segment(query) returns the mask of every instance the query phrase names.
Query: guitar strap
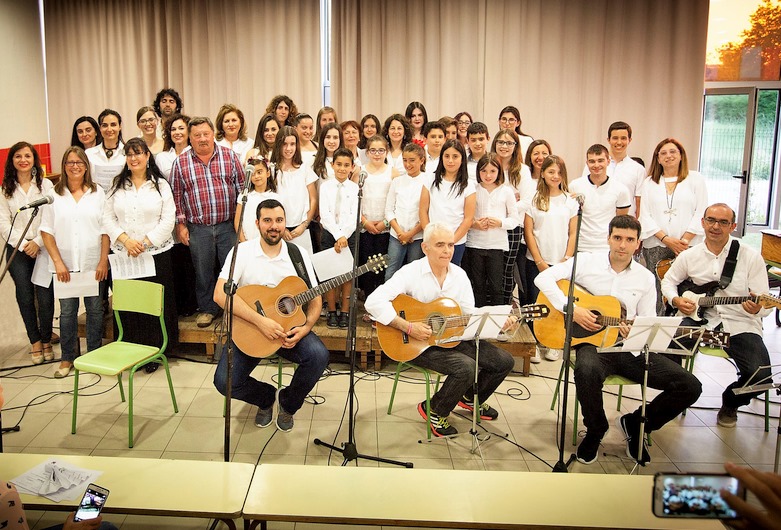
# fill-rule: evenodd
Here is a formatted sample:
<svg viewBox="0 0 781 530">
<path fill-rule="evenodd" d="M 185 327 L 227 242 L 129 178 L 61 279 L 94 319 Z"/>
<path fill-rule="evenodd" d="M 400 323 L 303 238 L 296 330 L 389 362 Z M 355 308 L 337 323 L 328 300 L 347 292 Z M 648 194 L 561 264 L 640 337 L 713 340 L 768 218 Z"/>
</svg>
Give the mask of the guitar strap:
<svg viewBox="0 0 781 530">
<path fill-rule="evenodd" d="M 737 239 L 733 239 L 718 285 L 718 288 L 723 290 L 731 283 L 737 263 L 737 255 L 739 248 L 739 243 Z"/>
<path fill-rule="evenodd" d="M 299 248 L 294 243 L 287 242 L 288 252 L 298 276 L 303 279 L 309 289 L 311 289 L 312 285 Z"/>
</svg>

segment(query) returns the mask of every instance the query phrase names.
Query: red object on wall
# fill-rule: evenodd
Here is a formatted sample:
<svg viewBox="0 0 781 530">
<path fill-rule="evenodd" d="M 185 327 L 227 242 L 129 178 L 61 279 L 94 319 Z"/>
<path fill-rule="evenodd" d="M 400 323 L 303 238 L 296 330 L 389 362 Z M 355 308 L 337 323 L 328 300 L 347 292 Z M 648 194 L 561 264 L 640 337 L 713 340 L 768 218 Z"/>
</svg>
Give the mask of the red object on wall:
<svg viewBox="0 0 781 530">
<path fill-rule="evenodd" d="M 56 173 L 59 172 L 59 168 L 53 168 L 51 161 L 50 146 L 49 142 L 44 144 L 32 144 L 38 153 L 42 164 L 46 169 L 46 174 Z M 4 175 L 4 170 L 10 149 L 10 148 L 0 148 L 0 182 L 2 182 Z"/>
</svg>

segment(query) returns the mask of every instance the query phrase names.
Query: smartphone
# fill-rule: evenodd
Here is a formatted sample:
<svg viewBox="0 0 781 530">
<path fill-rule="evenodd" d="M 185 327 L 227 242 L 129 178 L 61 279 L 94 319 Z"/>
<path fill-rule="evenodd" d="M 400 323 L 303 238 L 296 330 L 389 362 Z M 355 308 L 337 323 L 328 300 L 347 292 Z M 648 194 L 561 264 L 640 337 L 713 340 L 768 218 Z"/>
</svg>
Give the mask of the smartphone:
<svg viewBox="0 0 781 530">
<path fill-rule="evenodd" d="M 109 494 L 109 490 L 93 484 L 89 484 L 79 505 L 73 520 L 76 522 L 96 518 L 100 513 L 104 505 Z"/>
<path fill-rule="evenodd" d="M 727 505 L 720 495 L 721 490 L 726 490 L 737 496 L 745 499 L 745 490 L 742 485 L 737 479 L 726 474 L 705 474 L 693 473 L 689 474 L 657 473 L 654 478 L 653 503 L 653 512 L 656 517 L 682 518 L 734 519 L 738 517 L 737 513 Z"/>
</svg>

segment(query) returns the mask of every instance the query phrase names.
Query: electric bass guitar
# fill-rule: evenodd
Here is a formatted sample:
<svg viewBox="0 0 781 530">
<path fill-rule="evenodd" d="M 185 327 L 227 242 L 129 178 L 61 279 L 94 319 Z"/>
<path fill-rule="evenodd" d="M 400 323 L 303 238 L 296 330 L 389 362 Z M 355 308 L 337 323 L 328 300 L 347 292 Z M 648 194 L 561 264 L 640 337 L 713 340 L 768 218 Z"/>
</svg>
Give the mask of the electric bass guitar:
<svg viewBox="0 0 781 530">
<path fill-rule="evenodd" d="M 617 298 L 607 295 L 600 296 L 594 295 L 575 284 L 574 296 L 578 306 L 586 308 L 597 315 L 597 323 L 602 327 L 596 331 L 587 330 L 573 321 L 572 338 L 572 346 L 587 343 L 599 347 L 613 346 L 618 340 L 619 336 L 618 324 L 622 323 L 631 324 L 632 320 L 626 320 L 626 311 Z M 546 319 L 534 321 L 533 327 L 536 338 L 543 346 L 553 349 L 563 349 L 566 335 L 565 316 L 561 311 L 552 311 Z M 701 342 L 720 347 L 728 346 L 729 333 L 721 331 L 702 330 L 696 327 L 682 327 L 677 330 L 675 339 L 698 338 L 702 332 Z M 552 306 L 548 298 L 541 291 L 536 301 L 538 305 Z M 569 280 L 558 280 L 557 285 L 564 293 L 568 292 L 570 284 Z"/>
<path fill-rule="evenodd" d="M 335 277 L 308 290 L 305 281 L 297 276 L 291 276 L 284 279 L 274 288 L 257 285 L 247 285 L 238 289 L 236 294 L 258 313 L 275 321 L 287 332 L 306 323 L 306 316 L 301 306 L 332 289 L 354 278 L 370 271 L 378 273 L 386 268 L 389 257 L 387 254 L 382 256 L 373 256 L 365 264 L 350 272 Z M 266 338 L 254 324 L 234 314 L 232 338 L 237 347 L 248 356 L 262 358 L 270 356 L 280 348 L 282 343 L 281 339 L 273 341 Z"/>
<path fill-rule="evenodd" d="M 398 315 L 410 322 L 425 322 L 433 331 L 428 340 L 418 340 L 395 328 L 377 322 L 377 337 L 381 347 L 388 357 L 398 362 L 409 361 L 417 357 L 428 348 L 435 345 L 444 348 L 453 348 L 462 341 L 448 339 L 462 335 L 472 315 L 462 314 L 460 306 L 452 299 L 444 297 L 428 303 L 421 302 L 407 295 L 401 294 L 394 299 L 392 304 Z M 547 317 L 549 310 L 547 306 L 529 305 L 513 310 L 513 314 L 523 320 L 530 320 Z"/>
<path fill-rule="evenodd" d="M 781 308 L 781 298 L 767 294 L 739 296 L 711 296 L 718 288 L 718 282 L 714 281 L 701 285 L 696 285 L 691 280 L 687 280 L 678 285 L 678 290 L 681 297 L 689 300 L 695 303 L 698 308 L 691 314 L 687 315 L 680 311 L 676 312 L 676 316 L 692 318 L 695 322 L 707 323 L 704 314 L 706 308 L 713 307 L 720 305 L 738 305 L 750 300 L 761 305 L 765 308 Z"/>
</svg>

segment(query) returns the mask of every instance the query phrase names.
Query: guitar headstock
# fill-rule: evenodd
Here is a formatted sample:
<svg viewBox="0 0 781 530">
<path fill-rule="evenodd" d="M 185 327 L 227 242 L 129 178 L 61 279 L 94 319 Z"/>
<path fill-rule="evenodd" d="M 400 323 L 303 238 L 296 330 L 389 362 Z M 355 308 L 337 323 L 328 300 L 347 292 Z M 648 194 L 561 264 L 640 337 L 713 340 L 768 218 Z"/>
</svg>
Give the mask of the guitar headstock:
<svg viewBox="0 0 781 530">
<path fill-rule="evenodd" d="M 700 339 L 700 344 L 707 346 L 721 348 L 725 348 L 729 346 L 729 341 L 730 333 L 722 331 L 704 330 Z"/>
<path fill-rule="evenodd" d="M 518 307 L 516 315 L 525 320 L 535 320 L 544 318 L 548 316 L 551 310 L 545 304 L 531 304 Z"/>
<path fill-rule="evenodd" d="M 772 308 L 781 309 L 781 298 L 777 297 L 767 294 L 760 294 L 757 301 L 764 309 L 770 309 Z"/>
<path fill-rule="evenodd" d="M 367 261 L 366 266 L 376 274 L 380 273 L 382 271 L 388 267 L 389 254 L 382 255 L 376 254 L 378 255 L 371 256 Z"/>
</svg>

